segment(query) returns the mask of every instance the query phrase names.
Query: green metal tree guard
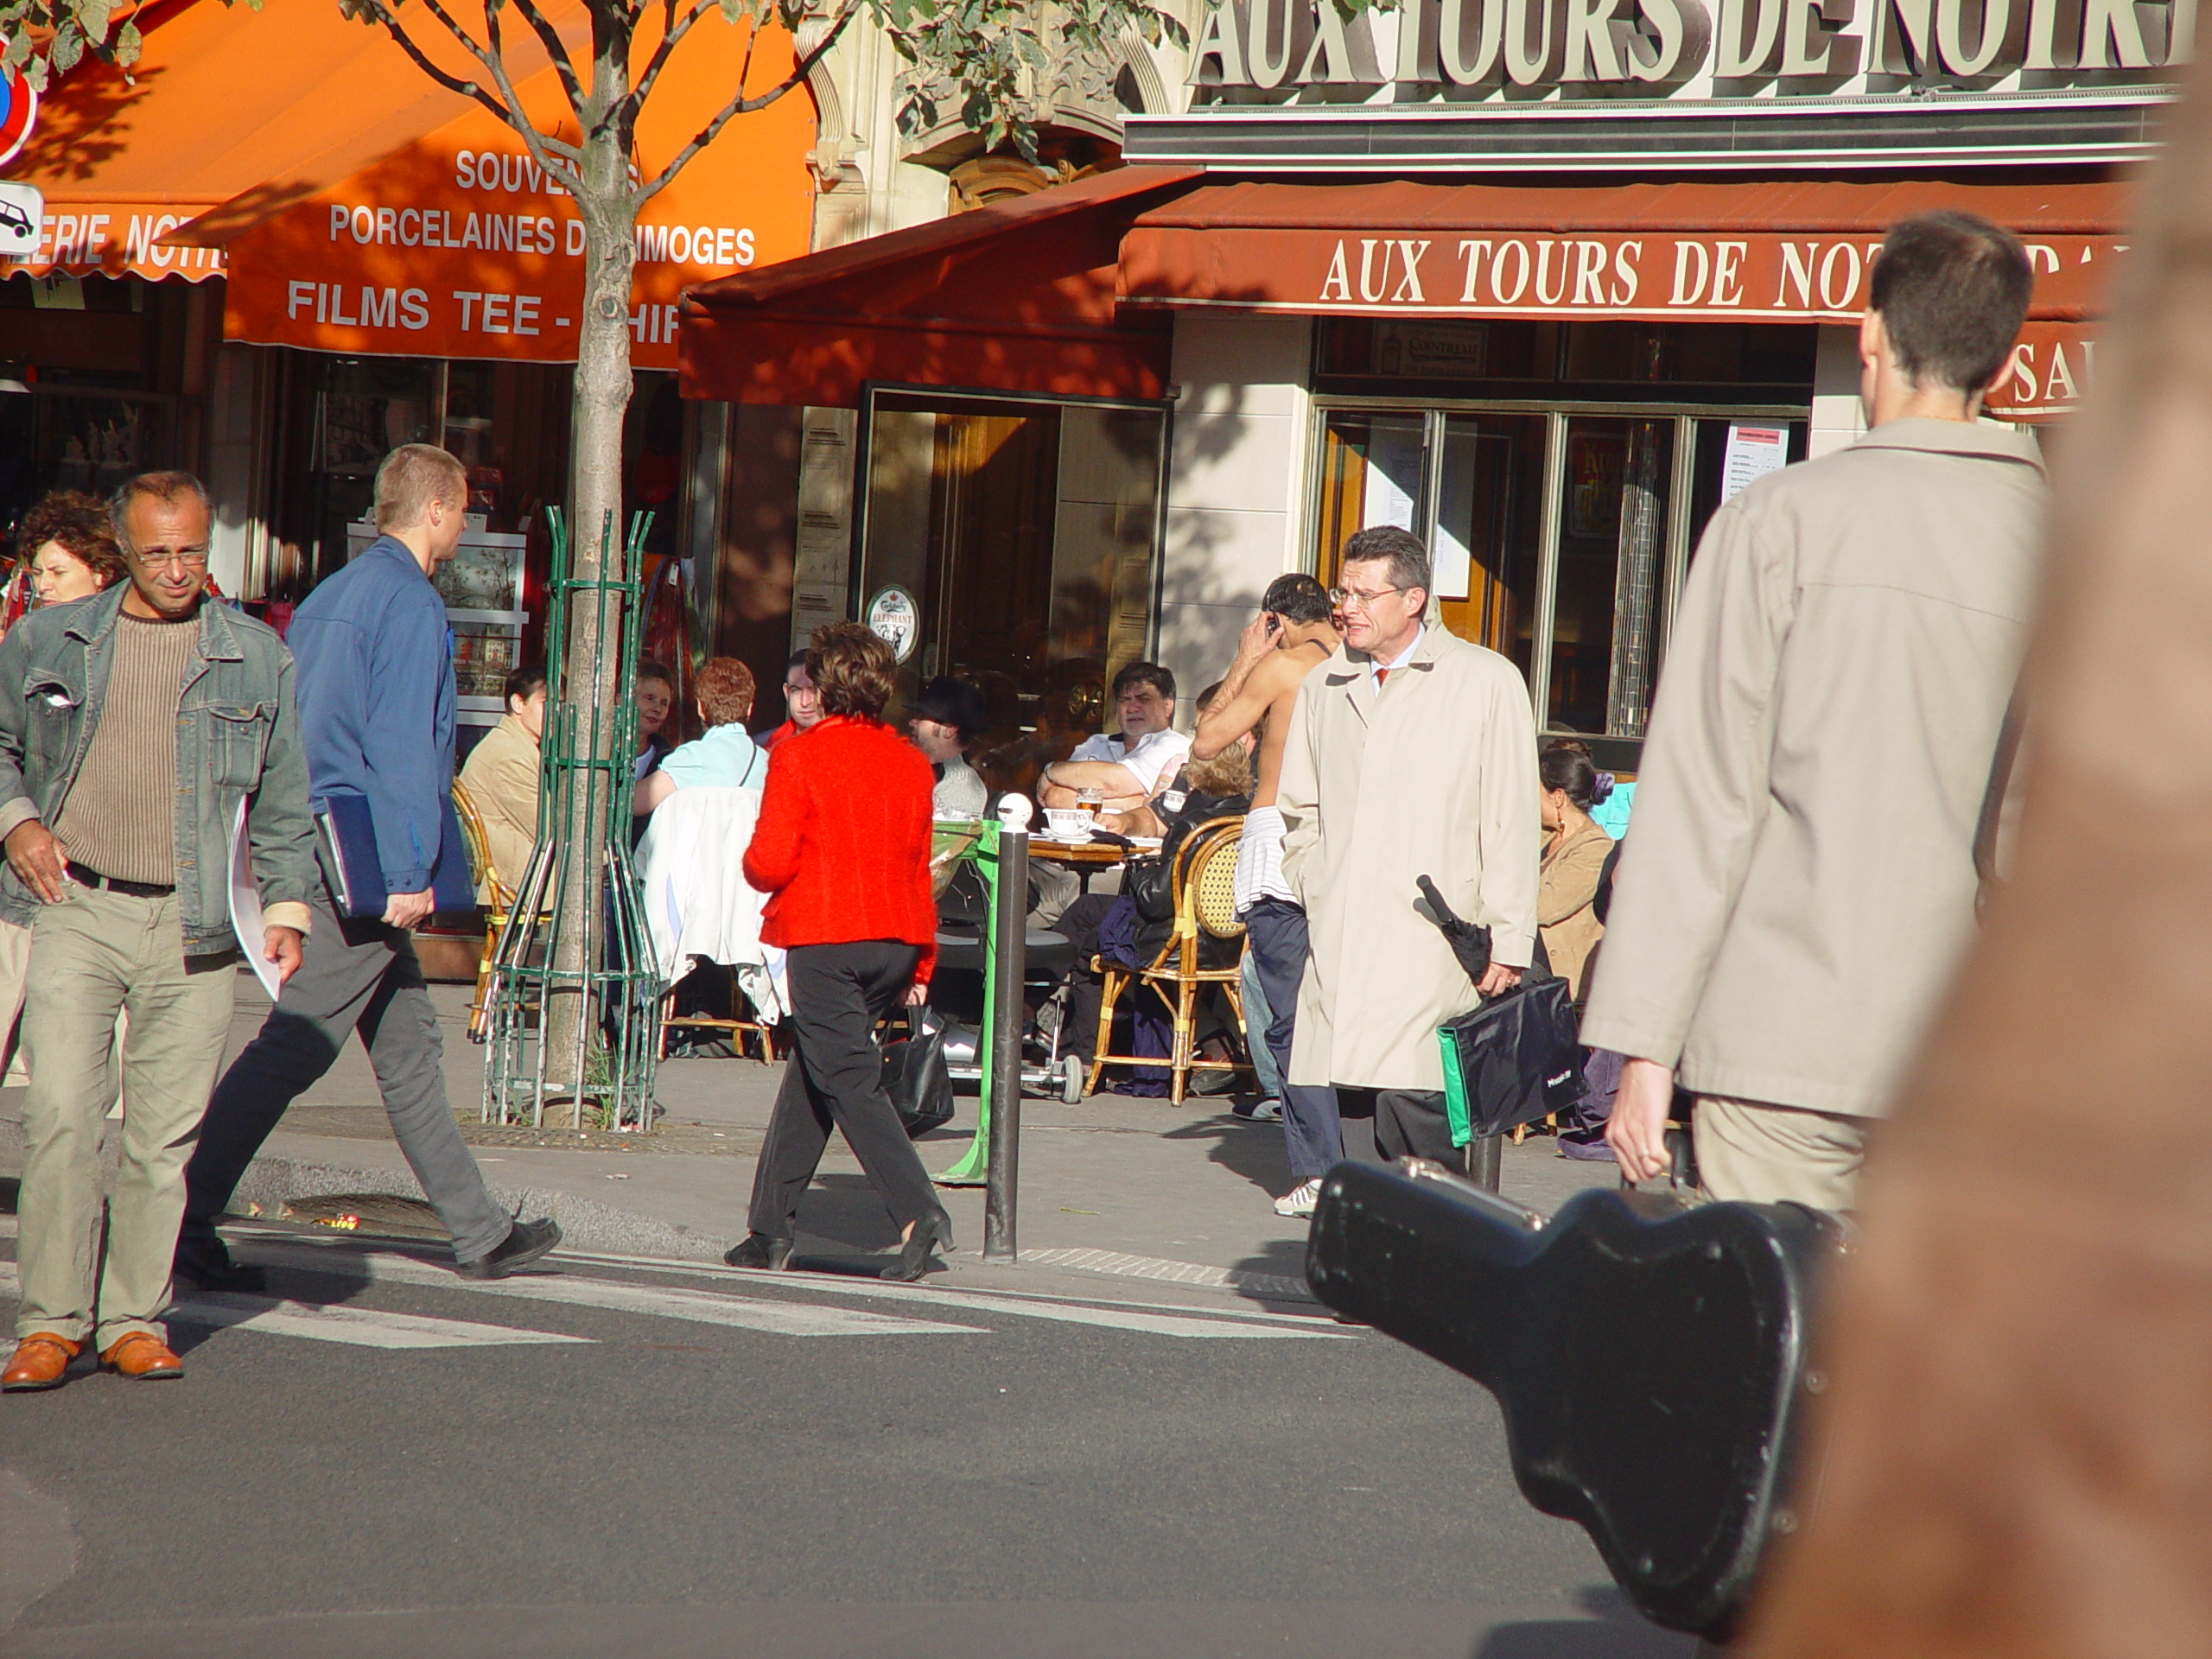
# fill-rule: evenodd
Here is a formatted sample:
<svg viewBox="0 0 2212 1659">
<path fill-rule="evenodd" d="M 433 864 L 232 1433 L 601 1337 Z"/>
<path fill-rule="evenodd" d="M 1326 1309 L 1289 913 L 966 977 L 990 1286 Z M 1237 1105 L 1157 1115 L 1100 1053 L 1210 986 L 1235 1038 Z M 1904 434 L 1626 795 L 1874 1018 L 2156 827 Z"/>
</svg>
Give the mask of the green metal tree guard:
<svg viewBox="0 0 2212 1659">
<path fill-rule="evenodd" d="M 491 1017 L 482 1116 L 486 1122 L 649 1131 L 655 1067 L 659 1048 L 659 987 L 630 845 L 630 797 L 638 738 L 635 699 L 627 693 L 639 661 L 644 615 L 641 563 L 652 513 L 634 515 L 621 567 L 627 579 L 579 578 L 571 574 L 569 528 L 559 509 L 548 509 L 553 567 L 547 635 L 549 698 L 541 741 L 541 776 L 536 844 L 495 950 L 488 995 Z M 582 712 L 559 699 L 566 670 L 596 674 L 601 665 L 563 663 L 580 607 L 591 607 L 600 641 L 615 644 L 611 683 L 620 690 L 610 711 L 597 697 Z M 566 1057 L 550 1053 L 546 1013 L 570 998 L 584 1037 Z M 560 895 L 595 890 L 600 902 L 563 906 Z M 577 880 L 579 859 L 596 866 L 598 882 Z M 572 832 L 579 823 L 593 826 L 588 836 Z M 601 546 L 612 541 L 611 518 Z"/>
</svg>

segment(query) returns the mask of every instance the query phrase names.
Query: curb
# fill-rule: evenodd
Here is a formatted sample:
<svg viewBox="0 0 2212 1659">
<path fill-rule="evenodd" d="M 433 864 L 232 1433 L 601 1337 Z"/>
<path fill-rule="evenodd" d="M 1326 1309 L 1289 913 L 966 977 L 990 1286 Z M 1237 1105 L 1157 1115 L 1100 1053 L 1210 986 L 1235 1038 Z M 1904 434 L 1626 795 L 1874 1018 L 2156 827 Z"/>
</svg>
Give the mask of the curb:
<svg viewBox="0 0 2212 1659">
<path fill-rule="evenodd" d="M 675 1224 L 665 1223 L 560 1191 L 492 1185 L 488 1189 L 494 1201 L 511 1213 L 531 1217 L 550 1214 L 562 1227 L 564 1247 L 607 1254 L 648 1255 L 720 1263 L 733 1241 Z M 287 1201 L 307 1198 L 366 1193 L 423 1200 L 422 1188 L 407 1172 L 344 1166 L 278 1157 L 260 1157 L 253 1160 L 232 1198 L 231 1212 L 244 1216 L 255 1205 L 264 1215 L 279 1215 Z"/>
</svg>

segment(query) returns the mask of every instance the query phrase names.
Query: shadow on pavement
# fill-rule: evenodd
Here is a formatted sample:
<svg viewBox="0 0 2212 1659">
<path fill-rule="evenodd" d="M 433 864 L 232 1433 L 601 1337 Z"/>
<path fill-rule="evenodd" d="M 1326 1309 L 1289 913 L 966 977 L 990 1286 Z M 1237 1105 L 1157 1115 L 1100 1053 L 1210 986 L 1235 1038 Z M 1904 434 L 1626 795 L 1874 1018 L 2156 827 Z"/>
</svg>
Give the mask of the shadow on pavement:
<svg viewBox="0 0 2212 1659">
<path fill-rule="evenodd" d="M 1211 1162 L 1240 1176 L 1272 1197 L 1289 1189 L 1288 1164 L 1279 1123 L 1245 1122 L 1225 1111 L 1160 1131 L 1160 1139 L 1173 1141 L 1213 1141 L 1208 1154 Z"/>
<path fill-rule="evenodd" d="M 1613 1587 L 1590 1586 L 1575 1592 L 1574 1600 L 1592 1618 L 1534 1620 L 1498 1625 L 1490 1630 L 1471 1653 L 1470 1659 L 1693 1659 L 1701 1649 L 1697 1638 L 1657 1627 L 1638 1615 Z"/>
</svg>

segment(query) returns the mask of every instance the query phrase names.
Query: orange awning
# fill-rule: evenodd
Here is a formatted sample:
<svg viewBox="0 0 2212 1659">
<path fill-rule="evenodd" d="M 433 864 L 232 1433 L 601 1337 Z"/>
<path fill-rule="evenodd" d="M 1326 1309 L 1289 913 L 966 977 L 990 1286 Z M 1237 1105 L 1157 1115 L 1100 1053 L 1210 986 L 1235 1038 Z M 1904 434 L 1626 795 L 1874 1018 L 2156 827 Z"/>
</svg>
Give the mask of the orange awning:
<svg viewBox="0 0 2212 1659">
<path fill-rule="evenodd" d="M 1120 240 L 1133 219 L 1201 176 L 1189 168 L 1130 165 L 1008 201 L 821 251 L 777 267 L 696 287 L 686 296 L 678 331 L 684 396 L 747 403 L 856 408 L 864 383 L 884 382 L 1065 397 L 1160 397 L 1166 383 L 1171 340 L 1165 320 L 1117 310 L 1116 275 Z"/>
<path fill-rule="evenodd" d="M 448 122 L 471 105 L 432 84 L 381 31 L 344 19 L 334 3 L 289 3 L 257 10 L 207 0 L 176 0 L 138 13 L 145 48 L 130 77 L 90 59 L 61 79 L 42 102 L 38 124 L 8 176 L 39 187 L 46 199 L 46 238 L 36 257 L 0 270 L 200 279 L 223 272 L 219 251 L 160 245 L 160 239 L 181 224 L 251 189 L 288 192 L 295 200 Z"/>
<path fill-rule="evenodd" d="M 1205 187 L 1141 215 L 1122 244 L 1120 294 L 1126 303 L 1319 314 L 1840 321 L 1855 320 L 1866 305 L 1866 275 L 1885 229 L 1901 217 L 1939 207 L 1967 209 L 2016 231 L 2028 243 L 2039 275 L 2032 315 L 2051 320 L 2090 315 L 2107 290 L 2114 256 L 2124 251 L 2126 187 L 2110 181 L 1974 185 L 1940 181 L 1872 182 L 1789 180 L 1587 186 L 1429 183 L 1404 181 L 1335 184 L 1249 182 Z"/>
<path fill-rule="evenodd" d="M 175 233 L 175 242 L 222 245 L 229 259 L 224 332 L 232 340 L 348 353 L 559 362 L 575 361 L 582 310 L 584 226 L 571 200 L 531 159 L 520 138 L 499 118 L 467 100 L 454 99 L 435 128 L 342 175 L 292 168 L 235 196 Z M 817 138 L 812 99 L 802 87 L 729 124 L 639 211 L 629 320 L 637 367 L 673 369 L 677 302 L 690 283 L 804 254 L 810 239 L 816 187 L 806 161 Z M 796 62 L 791 35 L 773 25 L 749 54 L 743 30 L 709 11 L 665 65 L 636 128 L 635 165 L 648 176 L 703 129 L 732 96 L 736 65 L 750 61 L 749 92 L 783 82 Z M 533 73 L 516 73 L 517 93 L 545 129 L 575 137 L 556 73 L 540 53 Z M 544 10 L 557 29 L 585 39 L 589 14 L 582 0 L 553 0 Z M 658 44 L 656 12 L 632 45 L 640 66 Z M 526 31 L 509 27 L 510 48 Z"/>
</svg>

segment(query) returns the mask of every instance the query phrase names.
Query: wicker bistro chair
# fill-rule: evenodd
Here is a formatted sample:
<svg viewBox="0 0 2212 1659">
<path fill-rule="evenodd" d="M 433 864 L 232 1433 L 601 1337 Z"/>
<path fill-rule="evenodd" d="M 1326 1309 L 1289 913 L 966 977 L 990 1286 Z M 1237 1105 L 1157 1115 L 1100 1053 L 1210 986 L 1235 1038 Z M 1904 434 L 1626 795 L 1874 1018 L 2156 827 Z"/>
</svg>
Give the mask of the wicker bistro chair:
<svg viewBox="0 0 2212 1659">
<path fill-rule="evenodd" d="M 472 1041 L 485 1042 L 488 1030 L 487 990 L 499 933 L 506 924 L 515 895 L 499 880 L 490 856 L 488 836 L 480 813 L 466 785 L 457 779 L 452 785 L 452 797 L 462 830 L 472 873 L 485 910 L 486 932 L 468 1020 L 467 1033 Z"/>
<path fill-rule="evenodd" d="M 1243 1027 L 1240 944 L 1236 959 L 1225 967 L 1208 968 L 1200 963 L 1200 936 L 1241 940 L 1245 930 L 1234 913 L 1234 875 L 1244 821 L 1234 817 L 1212 819 L 1195 829 L 1178 851 L 1172 874 L 1173 918 L 1171 935 L 1150 966 L 1135 969 L 1094 957 L 1091 966 L 1104 979 L 1096 1047 L 1086 1091 L 1096 1093 L 1103 1070 L 1109 1065 L 1159 1066 L 1161 1058 L 1111 1054 L 1109 1051 L 1116 1007 L 1123 990 L 1140 983 L 1159 996 L 1172 1014 L 1171 1101 L 1179 1105 L 1185 1098 L 1189 1074 L 1195 1070 L 1250 1071 L 1247 1061 L 1208 1059 L 1198 1056 L 1194 1014 L 1202 987 L 1220 985 Z"/>
<path fill-rule="evenodd" d="M 761 1047 L 763 1063 L 773 1063 L 779 1057 L 774 1026 L 760 1020 L 732 970 L 729 983 L 728 1011 L 726 1016 L 701 1010 L 678 1014 L 674 986 L 663 996 L 661 1032 L 658 1058 L 667 1058 L 671 1027 L 709 1029 L 724 1033 L 739 1058 L 747 1058 L 748 1040 L 757 1039 Z"/>
</svg>

